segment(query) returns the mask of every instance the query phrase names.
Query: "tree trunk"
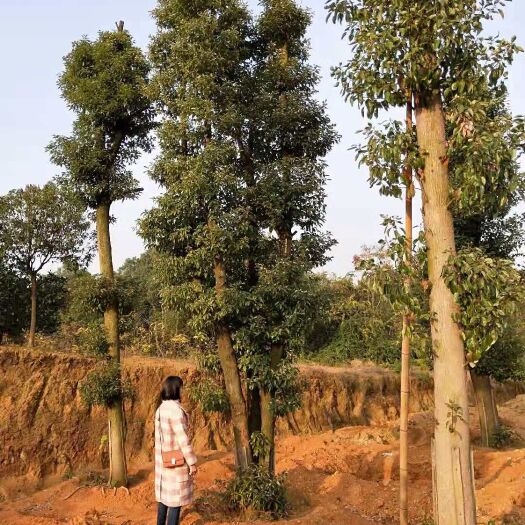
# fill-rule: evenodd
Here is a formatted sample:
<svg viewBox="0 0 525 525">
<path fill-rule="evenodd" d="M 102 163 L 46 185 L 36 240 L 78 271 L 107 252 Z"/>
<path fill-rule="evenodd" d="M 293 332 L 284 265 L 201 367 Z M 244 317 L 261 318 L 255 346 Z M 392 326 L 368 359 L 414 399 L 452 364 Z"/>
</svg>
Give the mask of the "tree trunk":
<svg viewBox="0 0 525 525">
<path fill-rule="evenodd" d="M 481 442 L 482 446 L 489 447 L 491 438 L 497 430 L 499 426 L 499 418 L 493 390 L 489 376 L 477 373 L 476 368 L 470 368 L 470 375 L 475 395 L 479 416 L 481 436 Z"/>
<path fill-rule="evenodd" d="M 109 447 L 110 469 L 109 482 L 111 486 L 126 486 L 128 481 L 126 463 L 123 406 L 122 401 L 118 401 L 107 407 L 109 423 Z M 109 226 L 110 222 L 110 204 L 100 204 L 96 210 L 96 223 L 100 272 L 109 285 L 113 287 L 115 283 Z M 104 324 L 109 347 L 109 356 L 112 361 L 120 364 L 118 299 L 115 295 L 110 300 L 104 312 Z"/>
<path fill-rule="evenodd" d="M 29 347 L 34 347 L 36 330 L 37 320 L 37 277 L 36 273 L 32 272 L 31 275 L 31 315 L 30 328 L 28 342 Z"/>
<path fill-rule="evenodd" d="M 435 431 L 434 435 L 435 471 L 434 497 L 435 505 L 435 521 L 437 525 L 476 525 L 476 511 L 469 426 L 468 399 L 464 350 L 460 329 L 454 319 L 458 307 L 443 278 L 443 270 L 450 256 L 455 254 L 455 244 L 452 215 L 449 209 L 449 195 L 448 172 L 444 117 L 441 99 L 437 93 L 424 98 L 416 97 L 416 114 L 418 146 L 425 161 L 425 169 L 420 173 L 423 192 L 423 209 L 425 233 L 428 252 L 428 268 L 431 287 L 430 297 L 431 329 L 434 366 Z"/>
<path fill-rule="evenodd" d="M 242 387 L 241 379 L 230 331 L 223 323 L 218 323 L 216 336 L 219 358 L 224 377 L 226 390 L 230 406 L 235 443 L 236 465 L 241 471 L 246 470 L 252 462 L 252 457 L 250 443 L 250 437 L 248 429 L 248 413 Z M 226 272 L 221 259 L 217 257 L 214 265 L 215 285 L 217 296 L 222 296 L 226 288 Z"/>
<path fill-rule="evenodd" d="M 403 315 L 401 361 L 400 418 L 400 525 L 408 525 L 408 434 L 410 370 L 410 332 L 411 314 L 408 312 Z M 412 256 L 413 244 L 412 204 L 414 191 L 412 168 L 407 164 L 404 171 L 404 175 L 406 187 L 405 200 L 405 263 L 410 265 Z M 410 92 L 407 97 L 406 127 L 408 132 L 412 132 L 412 96 Z M 409 292 L 410 283 L 408 279 L 405 283 L 406 292 Z"/>
</svg>

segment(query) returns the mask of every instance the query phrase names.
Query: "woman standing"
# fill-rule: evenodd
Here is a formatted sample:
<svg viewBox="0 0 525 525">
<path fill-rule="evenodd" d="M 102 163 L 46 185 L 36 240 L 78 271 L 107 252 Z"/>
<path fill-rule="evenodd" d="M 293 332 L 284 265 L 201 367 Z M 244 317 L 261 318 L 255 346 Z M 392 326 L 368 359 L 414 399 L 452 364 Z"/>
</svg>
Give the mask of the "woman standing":
<svg viewBox="0 0 525 525">
<path fill-rule="evenodd" d="M 155 414 L 155 493 L 158 504 L 157 525 L 179 525 L 181 507 L 191 503 L 193 498 L 193 477 L 197 471 L 196 463 L 197 459 L 192 447 L 189 431 L 189 417 L 180 402 L 182 392 L 183 382 L 179 376 L 170 376 L 164 381 L 161 391 L 161 403 Z M 166 461 L 166 454 L 173 456 L 180 456 L 180 466 L 175 466 Z"/>
</svg>

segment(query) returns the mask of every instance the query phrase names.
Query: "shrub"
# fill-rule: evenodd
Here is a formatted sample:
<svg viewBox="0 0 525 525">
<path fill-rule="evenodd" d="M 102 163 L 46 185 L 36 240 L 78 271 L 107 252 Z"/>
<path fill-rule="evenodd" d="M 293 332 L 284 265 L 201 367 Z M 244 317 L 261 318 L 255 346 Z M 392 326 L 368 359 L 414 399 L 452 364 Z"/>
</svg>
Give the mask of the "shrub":
<svg viewBox="0 0 525 525">
<path fill-rule="evenodd" d="M 288 507 L 284 482 L 284 475 L 275 476 L 270 474 L 267 470 L 257 465 L 253 465 L 247 471 L 242 473 L 238 472 L 236 477 L 225 484 L 225 489 L 223 495 L 228 506 L 231 510 L 244 512 L 249 510 L 267 513 L 274 519 L 278 519 L 287 515 Z"/>
<path fill-rule="evenodd" d="M 492 448 L 501 449 L 511 445 L 515 437 L 515 435 L 513 431 L 504 425 L 500 425 L 493 434 L 489 437 L 489 446 Z"/>
<path fill-rule="evenodd" d="M 189 398 L 194 402 L 199 404 L 203 412 L 219 412 L 223 413 L 229 411 L 229 403 L 224 388 L 214 380 L 208 377 L 202 377 L 198 382 L 190 386 L 188 390 Z"/>
<path fill-rule="evenodd" d="M 80 387 L 81 398 L 88 407 L 97 406 L 110 406 L 117 401 L 132 397 L 133 393 L 132 387 L 130 381 L 121 377 L 120 367 L 118 363 L 109 363 L 107 361 L 99 365 L 97 369 L 90 373 Z"/>
</svg>

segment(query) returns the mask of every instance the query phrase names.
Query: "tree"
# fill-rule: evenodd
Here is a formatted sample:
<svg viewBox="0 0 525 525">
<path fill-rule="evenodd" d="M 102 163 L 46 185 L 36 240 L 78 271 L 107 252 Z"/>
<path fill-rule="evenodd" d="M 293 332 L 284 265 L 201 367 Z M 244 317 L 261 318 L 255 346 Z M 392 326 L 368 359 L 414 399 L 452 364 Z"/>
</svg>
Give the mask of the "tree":
<svg viewBox="0 0 525 525">
<path fill-rule="evenodd" d="M 6 266 L 4 261 L 0 261 L 0 344 L 2 344 L 5 335 L 11 338 L 18 338 L 27 326 L 27 310 L 26 306 L 30 301 L 30 295 L 26 278 L 22 277 L 16 272 Z"/>
<path fill-rule="evenodd" d="M 443 524 L 474 524 L 476 517 L 468 415 L 468 404 L 464 348 L 461 331 L 456 319 L 459 313 L 458 306 L 443 277 L 443 271 L 456 251 L 450 202 L 455 200 L 462 208 L 494 197 L 483 193 L 486 178 L 497 175 L 498 169 L 488 173 L 478 171 L 480 161 L 484 162 L 499 139 L 488 130 L 477 144 L 479 156 L 463 156 L 462 170 L 455 169 L 461 182 L 454 194 L 448 177 L 450 156 L 469 149 L 468 131 L 474 114 L 482 108 L 476 103 L 488 83 L 496 86 L 504 81 L 507 65 L 518 48 L 515 43 L 496 38 L 487 39 L 481 36 L 484 22 L 497 14 L 502 1 L 492 0 L 479 4 L 468 1 L 447 0 L 433 3 L 383 0 L 371 3 L 365 0 L 329 0 L 326 5 L 334 20 L 345 24 L 345 35 L 352 46 L 353 54 L 348 62 L 336 68 L 334 72 L 346 97 L 371 118 L 378 116 L 380 111 L 406 105 L 406 91 L 413 93 L 416 121 L 416 136 L 401 132 L 399 123 L 391 125 L 381 136 L 384 140 L 369 143 L 372 149 L 363 149 L 364 161 L 371 166 L 371 178 L 382 185 L 386 192 L 400 195 L 401 167 L 407 160 L 415 170 L 422 190 L 424 226 L 428 253 L 428 267 L 430 286 L 430 306 L 435 388 L 434 480 L 435 522 Z M 453 140 L 447 141 L 445 122 L 454 123 Z M 493 163 L 498 166 L 498 158 L 493 158 Z M 371 139 L 378 138 L 372 131 Z"/>
<path fill-rule="evenodd" d="M 41 271 L 50 263 L 55 261 L 80 260 L 87 258 L 85 243 L 89 226 L 82 203 L 66 190 L 53 183 L 49 183 L 42 187 L 30 185 L 23 189 L 13 190 L 0 198 L 0 250 L 8 265 L 20 274 L 29 278 L 31 283 L 31 318 L 28 344 L 33 347 L 37 323 L 37 279 Z"/>
<path fill-rule="evenodd" d="M 500 140 L 491 142 L 492 154 L 488 156 L 482 171 L 490 173 L 494 171 L 493 157 L 499 158 L 497 176 L 486 177 L 485 192 L 492 195 L 493 199 L 481 201 L 478 206 L 464 208 L 458 207 L 453 211 L 458 250 L 468 250 L 475 248 L 482 250 L 473 252 L 481 257 L 478 262 L 485 261 L 483 268 L 493 274 L 489 286 L 480 288 L 479 294 L 468 294 L 464 296 L 465 302 L 461 304 L 462 310 L 471 312 L 472 306 L 468 300 L 474 301 L 475 312 L 480 313 L 479 297 L 484 297 L 488 307 L 483 309 L 483 317 L 497 322 L 483 324 L 483 334 L 468 330 L 466 335 L 471 337 L 472 343 L 467 340 L 467 345 L 480 344 L 488 335 L 491 343 L 485 354 L 479 353 L 476 362 L 470 361 L 470 374 L 476 397 L 480 421 L 482 445 L 488 446 L 499 425 L 498 414 L 490 379 L 491 374 L 500 378 L 509 377 L 504 371 L 507 367 L 502 365 L 508 350 L 509 363 L 515 361 L 515 344 L 496 345 L 498 339 L 509 331 L 505 326 L 510 319 L 494 319 L 495 300 L 509 315 L 519 299 L 519 287 L 515 288 L 518 275 L 500 259 L 514 260 L 524 243 L 523 216 L 511 211 L 523 199 L 524 181 L 518 162 L 518 156 L 521 152 L 524 133 L 523 119 L 519 117 L 513 119 L 507 107 L 507 94 L 505 86 L 486 87 L 484 99 L 480 97 L 478 104 L 483 105 L 483 112 L 478 111 L 465 131 L 475 142 L 480 137 L 473 135 L 473 129 L 483 129 Z M 460 150 L 460 156 L 451 158 L 452 182 L 455 186 L 455 165 L 463 166 L 464 162 L 462 157 L 469 152 Z M 485 276 L 480 274 L 475 277 L 485 283 Z M 496 298 L 493 291 L 495 284 L 499 285 Z M 501 370 L 493 366 L 486 366 L 489 361 L 493 365 L 498 364 Z M 453 137 L 453 129 L 448 128 L 448 135 Z M 500 352 L 498 358 L 494 359 L 494 352 Z"/>
<path fill-rule="evenodd" d="M 246 402 L 232 331 L 235 314 L 234 306 L 246 276 L 244 263 L 248 258 L 249 233 L 242 206 L 245 189 L 232 129 L 242 127 L 243 116 L 238 108 L 248 73 L 250 22 L 248 11 L 236 0 L 214 1 L 206 0 L 197 4 L 178 0 L 161 0 L 153 12 L 159 29 L 151 43 L 150 54 L 155 74 L 152 83 L 153 96 L 162 112 L 164 119 L 159 131 L 160 153 L 150 175 L 166 189 L 155 207 L 141 220 L 141 233 L 148 243 L 166 257 L 165 276 L 168 286 L 163 296 L 167 307 L 187 309 L 191 317 L 192 329 L 203 338 L 211 338 L 216 344 L 230 407 L 235 440 L 236 462 L 239 469 L 246 470 L 252 461 Z"/>
<path fill-rule="evenodd" d="M 309 50 L 306 34 L 311 16 L 293 0 L 267 0 L 262 3 L 264 9 L 256 24 L 257 36 L 262 56 L 257 57 L 254 79 L 253 97 L 248 108 L 249 128 L 246 139 L 240 140 L 249 165 L 256 165 L 254 209 L 259 210 L 260 227 L 270 232 L 270 249 L 259 267 L 256 290 L 260 290 L 265 312 L 251 317 L 265 319 L 266 331 L 259 345 L 263 349 L 262 374 L 255 370 L 253 380 L 259 390 L 261 414 L 261 432 L 269 446 L 267 453 L 261 460 L 273 474 L 275 464 L 274 439 L 277 400 L 279 391 L 277 378 L 303 341 L 306 326 L 315 316 L 314 296 L 300 292 L 309 290 L 309 271 L 326 262 L 328 249 L 335 243 L 330 235 L 322 231 L 325 215 L 325 186 L 327 177 L 324 158 L 339 138 L 326 113 L 325 105 L 316 100 L 316 88 L 319 81 L 318 69 L 309 63 Z"/>
<path fill-rule="evenodd" d="M 64 59 L 65 68 L 59 79 L 61 92 L 70 109 L 77 114 L 71 137 L 56 137 L 49 147 L 53 162 L 66 169 L 60 179 L 72 187 L 78 196 L 94 211 L 97 235 L 100 271 L 108 289 L 115 288 L 115 282 L 110 235 L 111 205 L 116 201 L 136 198 L 141 190 L 128 168 L 138 157 L 141 151 L 148 151 L 151 146 L 149 134 L 154 125 L 154 114 L 146 94 L 149 66 L 140 49 L 135 46 L 131 36 L 119 22 L 116 32 L 100 32 L 97 39 L 92 41 L 85 37 L 73 44 L 73 49 Z M 109 419 L 110 465 L 110 485 L 127 485 L 126 463 L 125 458 L 122 401 L 113 398 L 108 410 Z M 104 313 L 104 322 L 111 361 L 120 363 L 118 294 L 109 294 Z"/>
<path fill-rule="evenodd" d="M 325 166 L 320 158 L 328 151 L 336 136 L 321 104 L 314 100 L 317 71 L 307 64 L 307 50 L 304 35 L 309 17 L 291 1 L 267 2 L 257 23 L 238 0 L 202 2 L 198 5 L 173 0 L 160 2 L 155 14 L 159 28 L 150 48 L 155 71 L 152 88 L 165 117 L 159 133 L 161 153 L 150 174 L 166 188 L 156 207 L 143 217 L 141 231 L 147 242 L 166 258 L 163 274 L 167 284 L 163 295 L 166 307 L 189 312 L 192 331 L 203 341 L 214 341 L 232 416 L 238 468 L 245 471 L 254 460 L 273 474 L 274 418 L 290 405 L 282 401 L 290 394 L 295 372 L 290 361 L 314 306 L 307 284 L 310 269 L 323 261 L 332 240 L 319 230 L 324 217 Z M 282 36 L 287 33 L 290 39 L 284 54 Z"/>
</svg>

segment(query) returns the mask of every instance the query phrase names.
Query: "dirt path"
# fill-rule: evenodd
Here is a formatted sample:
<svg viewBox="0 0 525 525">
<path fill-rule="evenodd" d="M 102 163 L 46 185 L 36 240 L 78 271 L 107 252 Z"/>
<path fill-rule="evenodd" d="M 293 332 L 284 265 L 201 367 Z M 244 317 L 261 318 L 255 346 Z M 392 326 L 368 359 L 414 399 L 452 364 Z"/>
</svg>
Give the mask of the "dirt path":
<svg viewBox="0 0 525 525">
<path fill-rule="evenodd" d="M 312 436 L 288 436 L 278 442 L 278 471 L 286 472 L 291 511 L 288 519 L 277 521 L 279 525 L 317 525 L 326 524 L 347 525 L 394 524 L 397 520 L 398 480 L 398 462 L 396 430 L 393 426 L 379 427 L 348 427 Z M 132 465 L 130 491 L 104 491 L 99 487 L 86 487 L 81 479 L 48 480 L 50 487 L 31 494 L 24 494 L 23 487 L 18 496 L 0 505 L 0 525 L 154 525 L 156 507 L 153 495 L 153 468 L 151 464 Z M 490 519 L 507 517 L 512 524 L 525 524 L 525 448 L 502 450 L 475 449 L 475 462 L 479 523 L 486 524 Z M 185 511 L 182 525 L 222 525 L 247 523 L 221 509 L 215 508 L 216 480 L 224 480 L 233 474 L 232 456 L 227 453 L 210 451 L 203 454 L 197 481 L 197 502 Z M 431 511 L 431 473 L 428 442 L 433 419 L 427 412 L 413 415 L 411 422 L 410 469 L 410 513 L 412 524 L 424 523 Z M 503 420 L 525 436 L 525 396 L 520 396 L 500 408 Z M 249 521 L 261 525 L 264 521 Z"/>
</svg>

